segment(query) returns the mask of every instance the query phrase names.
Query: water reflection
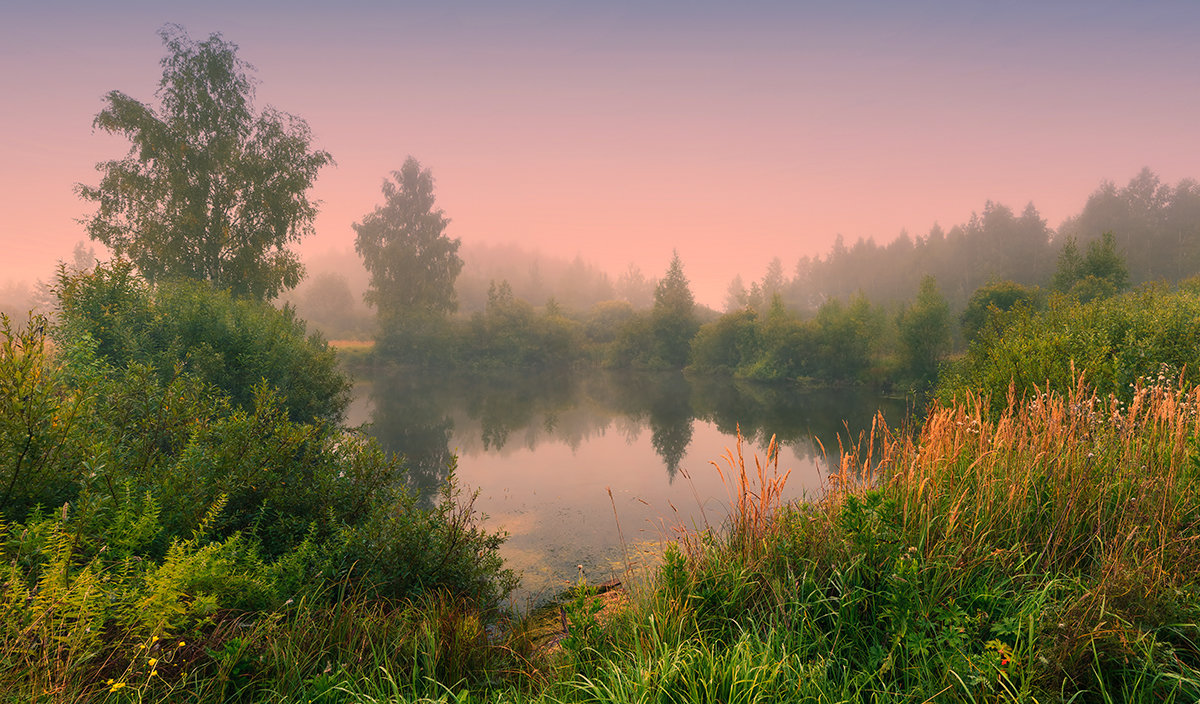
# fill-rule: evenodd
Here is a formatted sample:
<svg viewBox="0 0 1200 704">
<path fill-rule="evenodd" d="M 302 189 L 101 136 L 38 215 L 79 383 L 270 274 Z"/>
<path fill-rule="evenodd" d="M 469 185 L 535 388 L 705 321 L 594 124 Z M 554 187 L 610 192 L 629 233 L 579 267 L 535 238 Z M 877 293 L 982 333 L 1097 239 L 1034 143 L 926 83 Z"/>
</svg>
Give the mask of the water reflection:
<svg viewBox="0 0 1200 704">
<path fill-rule="evenodd" d="M 371 422 L 370 432 L 386 451 L 405 456 L 409 484 L 427 506 L 447 479 L 453 460 L 450 445 L 454 423 L 445 406 L 447 399 L 429 389 L 420 389 L 405 375 L 380 375 L 367 385 L 369 398 L 374 411 L 369 418 L 351 418 L 352 423 Z"/>
<path fill-rule="evenodd" d="M 352 422 L 371 422 L 371 432 L 387 450 L 406 455 L 413 487 L 428 497 L 445 481 L 453 455 L 508 455 L 516 448 L 533 451 L 543 442 L 559 442 L 576 451 L 584 444 L 613 432 L 630 445 L 646 430 L 669 483 L 674 480 L 693 440 L 695 421 L 710 423 L 721 433 L 732 438 L 739 428 L 746 441 L 764 451 L 772 435 L 800 461 L 811 461 L 858 444 L 878 410 L 895 426 L 908 415 L 904 400 L 884 398 L 862 389 L 804 391 L 788 386 L 758 384 L 722 378 L 689 378 L 680 373 L 624 373 L 552 374 L 533 376 L 442 377 L 396 370 L 364 380 L 358 393 L 371 401 L 351 408 Z"/>
</svg>

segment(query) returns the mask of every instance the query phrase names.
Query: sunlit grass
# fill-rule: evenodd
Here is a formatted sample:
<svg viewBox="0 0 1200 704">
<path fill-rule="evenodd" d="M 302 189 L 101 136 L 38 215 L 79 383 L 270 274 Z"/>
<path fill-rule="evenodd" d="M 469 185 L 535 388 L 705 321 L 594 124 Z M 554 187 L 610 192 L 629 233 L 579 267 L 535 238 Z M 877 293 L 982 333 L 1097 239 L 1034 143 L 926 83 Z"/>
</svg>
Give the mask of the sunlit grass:
<svg viewBox="0 0 1200 704">
<path fill-rule="evenodd" d="M 361 340 L 340 339 L 328 341 L 329 346 L 340 351 L 344 350 L 349 351 L 365 351 L 373 349 L 375 345 L 374 340 Z"/>
</svg>

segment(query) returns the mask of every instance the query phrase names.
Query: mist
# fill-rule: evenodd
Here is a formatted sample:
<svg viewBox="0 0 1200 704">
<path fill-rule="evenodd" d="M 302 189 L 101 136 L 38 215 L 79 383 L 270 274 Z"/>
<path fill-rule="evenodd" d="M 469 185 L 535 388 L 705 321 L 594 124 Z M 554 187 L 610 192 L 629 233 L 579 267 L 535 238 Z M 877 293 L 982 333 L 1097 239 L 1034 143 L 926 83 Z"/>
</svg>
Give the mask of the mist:
<svg viewBox="0 0 1200 704">
<path fill-rule="evenodd" d="M 1200 19 L 1193 3 L 1150 3 L 1147 8 L 1089 4 L 928 4 L 902 11 L 876 3 L 852 2 L 824 8 L 772 4 L 690 7 L 577 6 L 553 12 L 523 3 L 501 10 L 469 4 L 455 10 L 398 6 L 369 16 L 307 8 L 280 24 L 270 8 L 173 7 L 170 17 L 143 10 L 75 4 L 64 26 L 61 12 L 32 7 L 9 15 L 0 31 L 0 52 L 8 65 L 25 67 L 0 76 L 0 88 L 25 102 L 0 116 L 7 164 L 0 174 L 1 282 L 46 279 L 83 233 L 77 219 L 88 214 L 72 185 L 94 181 L 96 163 L 121 154 L 121 140 L 90 129 L 103 95 L 115 89 L 146 100 L 155 92 L 161 48 L 155 32 L 167 20 L 181 23 L 197 36 L 222 31 L 258 69 L 258 102 L 302 116 L 338 164 L 322 172 L 312 192 L 320 207 L 314 235 L 299 245 L 315 276 L 323 253 L 351 248 L 354 224 L 378 202 L 380 180 L 411 154 L 434 170 L 439 200 L 464 246 L 514 244 L 548 258 L 583 261 L 616 281 L 632 261 L 647 279 L 658 277 L 678 249 L 698 300 L 720 310 L 733 275 L 758 281 L 776 256 L 790 277 L 799 259 L 825 257 L 839 233 L 848 249 L 861 239 L 885 247 L 906 227 L 914 241 L 940 223 L 947 232 L 992 200 L 1019 212 L 1032 200 L 1051 228 L 1073 215 L 1102 178 L 1122 183 L 1146 164 L 1170 183 L 1192 175 L 1200 153 L 1193 127 L 1200 91 L 1168 67 L 1197 65 L 1199 49 L 1189 31 Z"/>
<path fill-rule="evenodd" d="M 923 233 L 902 232 L 892 238 L 861 238 L 851 243 L 837 236 L 825 252 L 789 260 L 774 255 L 755 270 L 732 271 L 725 281 L 696 278 L 690 261 L 683 257 L 684 270 L 706 317 L 749 307 L 765 312 L 776 293 L 790 310 L 810 316 L 826 301 L 862 295 L 877 305 L 895 308 L 911 298 L 923 275 L 933 275 L 957 316 L 978 287 L 1000 279 L 1027 286 L 1045 285 L 1066 240 L 1082 246 L 1111 231 L 1129 264 L 1132 282 L 1178 281 L 1200 274 L 1200 187 L 1190 178 L 1167 184 L 1147 167 L 1121 185 L 1102 180 L 1074 213 L 1052 228 L 1032 201 L 1019 207 L 988 200 L 962 223 L 936 224 Z M 518 244 L 491 244 L 462 233 L 460 254 L 465 264 L 455 284 L 459 315 L 468 316 L 485 310 L 490 287 L 507 281 L 514 297 L 540 309 L 551 302 L 579 319 L 606 302 L 625 302 L 635 311 L 652 307 L 655 287 L 667 265 L 644 271 L 635 263 L 608 270 L 580 255 L 568 259 Z M 333 250 L 306 259 L 308 275 L 298 288 L 280 298 L 330 339 L 370 339 L 374 332 L 373 311 L 362 302 L 370 278 L 353 249 Z M 29 287 L 11 284 L 0 292 L 10 300 L 27 300 L 32 294 Z"/>
</svg>

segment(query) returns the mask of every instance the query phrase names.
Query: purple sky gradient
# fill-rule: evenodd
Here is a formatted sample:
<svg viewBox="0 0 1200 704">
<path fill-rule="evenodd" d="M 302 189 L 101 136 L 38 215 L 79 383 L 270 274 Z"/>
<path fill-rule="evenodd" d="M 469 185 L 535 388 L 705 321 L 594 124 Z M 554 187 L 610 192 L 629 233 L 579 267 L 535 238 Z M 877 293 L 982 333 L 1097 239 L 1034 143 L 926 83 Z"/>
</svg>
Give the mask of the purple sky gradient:
<svg viewBox="0 0 1200 704">
<path fill-rule="evenodd" d="M 0 214 L 0 281 L 43 279 L 85 234 L 76 219 L 89 213 L 72 184 L 96 182 L 95 162 L 124 154 L 124 142 L 90 130 L 104 93 L 114 89 L 151 102 L 164 52 L 156 32 L 166 22 L 180 23 L 197 40 L 219 30 L 258 71 L 258 102 L 304 117 L 338 165 L 323 172 L 313 195 L 323 201 L 315 235 L 300 247 L 307 256 L 352 246 L 352 224 L 379 203 L 381 180 L 410 154 L 432 169 L 453 236 L 472 242 L 515 242 L 561 256 L 580 255 L 616 273 L 632 262 L 658 276 L 677 247 L 700 300 L 717 306 L 733 274 L 757 279 L 775 254 L 791 269 L 798 256 L 824 254 L 837 234 L 888 241 L 904 229 L 915 235 L 964 221 L 990 199 L 1019 209 L 1032 200 L 1052 226 L 1077 211 L 1103 178 L 1123 183 L 1146 165 L 1170 183 L 1200 173 L 1200 2 L 1008 2 L 664 3 L 615 2 L 425 3 L 350 2 L 335 10 L 324 3 L 110 3 L 52 2 L 12 4 L 0 10 Z"/>
</svg>

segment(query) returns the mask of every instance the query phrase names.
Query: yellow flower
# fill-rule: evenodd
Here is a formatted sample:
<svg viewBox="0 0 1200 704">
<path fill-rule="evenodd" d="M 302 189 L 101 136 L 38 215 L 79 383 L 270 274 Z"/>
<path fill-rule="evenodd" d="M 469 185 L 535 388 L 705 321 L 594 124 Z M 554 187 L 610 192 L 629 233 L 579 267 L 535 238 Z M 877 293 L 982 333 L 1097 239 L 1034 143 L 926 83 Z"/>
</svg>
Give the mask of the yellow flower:
<svg viewBox="0 0 1200 704">
<path fill-rule="evenodd" d="M 118 691 L 126 686 L 126 682 L 116 682 L 111 685 L 109 692 L 113 692 Z"/>
<path fill-rule="evenodd" d="M 148 661 L 149 666 L 154 667 L 158 661 L 158 659 L 156 658 L 150 658 Z"/>
<path fill-rule="evenodd" d="M 185 646 L 185 642 L 183 641 L 179 641 L 177 645 L 177 647 L 181 647 L 180 648 Z"/>
</svg>

